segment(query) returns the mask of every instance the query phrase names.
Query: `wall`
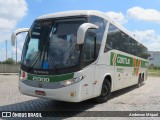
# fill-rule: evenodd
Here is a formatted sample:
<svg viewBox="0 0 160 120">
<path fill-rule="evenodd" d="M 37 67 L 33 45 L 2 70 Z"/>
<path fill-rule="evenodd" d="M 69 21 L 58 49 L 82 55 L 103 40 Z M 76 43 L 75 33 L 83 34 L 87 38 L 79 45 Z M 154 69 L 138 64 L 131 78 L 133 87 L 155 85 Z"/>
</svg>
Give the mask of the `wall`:
<svg viewBox="0 0 160 120">
<path fill-rule="evenodd" d="M 20 67 L 20 65 L 12 65 L 4 64 L 0 64 L 0 73 L 19 73 Z"/>
</svg>

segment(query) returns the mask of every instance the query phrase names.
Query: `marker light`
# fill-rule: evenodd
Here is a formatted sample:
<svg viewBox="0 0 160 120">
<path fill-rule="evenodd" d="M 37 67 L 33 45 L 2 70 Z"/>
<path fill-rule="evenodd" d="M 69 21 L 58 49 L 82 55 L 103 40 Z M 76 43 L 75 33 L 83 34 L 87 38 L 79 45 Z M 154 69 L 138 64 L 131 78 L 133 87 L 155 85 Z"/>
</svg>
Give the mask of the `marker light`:
<svg viewBox="0 0 160 120">
<path fill-rule="evenodd" d="M 70 92 L 70 96 L 74 97 L 75 95 L 76 97 L 76 92 Z"/>
</svg>

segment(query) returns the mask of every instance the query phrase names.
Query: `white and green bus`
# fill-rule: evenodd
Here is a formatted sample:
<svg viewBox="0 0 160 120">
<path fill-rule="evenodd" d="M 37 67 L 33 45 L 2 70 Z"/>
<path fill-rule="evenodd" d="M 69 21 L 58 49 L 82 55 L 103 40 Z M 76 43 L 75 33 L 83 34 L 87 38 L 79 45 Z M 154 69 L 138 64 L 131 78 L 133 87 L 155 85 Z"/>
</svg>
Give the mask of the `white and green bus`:
<svg viewBox="0 0 160 120">
<path fill-rule="evenodd" d="M 147 74 L 148 60 L 147 62 L 148 52 L 147 48 L 137 41 L 134 36 L 121 26 L 107 17 L 105 13 L 94 11 L 80 11 L 72 11 L 62 12 L 40 16 L 35 20 L 30 28 L 24 28 L 16 30 L 12 35 L 12 45 L 15 45 L 16 37 L 19 33 L 28 32 L 24 44 L 21 59 L 21 68 L 19 76 L 19 89 L 22 94 L 44 98 L 48 98 L 61 101 L 78 102 L 93 98 L 99 102 L 106 102 L 111 92 L 137 84 L 138 86 L 147 79 Z"/>
</svg>

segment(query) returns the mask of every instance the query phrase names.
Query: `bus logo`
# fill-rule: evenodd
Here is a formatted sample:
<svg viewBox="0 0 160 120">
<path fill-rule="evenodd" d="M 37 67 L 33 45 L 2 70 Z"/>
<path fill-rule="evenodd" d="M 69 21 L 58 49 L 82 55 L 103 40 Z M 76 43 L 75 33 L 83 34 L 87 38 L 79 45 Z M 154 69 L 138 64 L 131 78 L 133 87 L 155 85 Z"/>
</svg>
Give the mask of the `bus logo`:
<svg viewBox="0 0 160 120">
<path fill-rule="evenodd" d="M 51 80 L 49 78 L 39 77 L 33 77 L 33 81 L 42 82 L 49 82 Z"/>
<path fill-rule="evenodd" d="M 40 87 L 42 87 L 42 83 L 38 83 L 38 87 L 42 88 Z"/>
</svg>

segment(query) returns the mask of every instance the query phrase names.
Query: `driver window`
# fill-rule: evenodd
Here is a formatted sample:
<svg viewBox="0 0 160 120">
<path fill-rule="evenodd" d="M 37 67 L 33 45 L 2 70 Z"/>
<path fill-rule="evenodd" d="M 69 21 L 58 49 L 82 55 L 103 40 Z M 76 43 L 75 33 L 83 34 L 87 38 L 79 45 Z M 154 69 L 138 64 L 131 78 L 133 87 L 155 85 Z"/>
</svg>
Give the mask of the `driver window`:
<svg viewBox="0 0 160 120">
<path fill-rule="evenodd" d="M 88 34 L 87 36 L 86 34 L 86 37 L 84 45 L 84 54 L 83 61 L 90 61 L 95 59 L 95 37 Z"/>
</svg>

